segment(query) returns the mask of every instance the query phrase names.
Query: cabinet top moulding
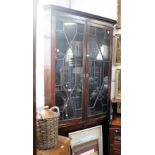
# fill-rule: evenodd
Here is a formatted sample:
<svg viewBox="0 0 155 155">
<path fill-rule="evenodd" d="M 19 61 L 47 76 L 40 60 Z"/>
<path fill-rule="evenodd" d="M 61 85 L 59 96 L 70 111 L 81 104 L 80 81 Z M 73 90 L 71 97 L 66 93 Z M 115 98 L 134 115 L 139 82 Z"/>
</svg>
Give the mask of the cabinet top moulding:
<svg viewBox="0 0 155 155">
<path fill-rule="evenodd" d="M 66 13 L 74 15 L 76 15 L 90 19 L 95 19 L 99 21 L 100 21 L 104 22 L 103 21 L 108 23 L 114 25 L 116 24 L 116 20 L 111 19 L 97 15 L 92 14 L 76 10 L 68 8 L 58 6 L 54 5 L 45 5 L 44 8 L 47 9 L 45 8 L 50 9 L 53 11 L 63 12 Z"/>
</svg>

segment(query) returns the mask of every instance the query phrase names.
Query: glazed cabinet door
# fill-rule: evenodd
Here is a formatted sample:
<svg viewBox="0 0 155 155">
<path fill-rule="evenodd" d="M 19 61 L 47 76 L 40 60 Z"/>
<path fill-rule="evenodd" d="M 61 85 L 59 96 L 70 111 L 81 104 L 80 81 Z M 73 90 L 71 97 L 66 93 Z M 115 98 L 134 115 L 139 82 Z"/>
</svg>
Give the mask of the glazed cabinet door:
<svg viewBox="0 0 155 155">
<path fill-rule="evenodd" d="M 109 73 L 110 69 L 109 64 L 110 66 L 110 31 L 106 29 L 106 28 L 99 25 L 97 25 L 89 24 L 88 33 L 88 49 L 87 53 L 88 63 L 87 71 L 88 79 L 88 116 L 90 116 L 100 114 L 104 114 L 108 112 L 108 97 L 109 77 L 110 79 Z"/>
<path fill-rule="evenodd" d="M 60 120 L 62 121 L 74 119 L 81 119 L 85 120 L 88 116 L 102 115 L 108 113 L 108 106 L 110 87 L 110 68 L 111 60 L 112 34 L 112 28 L 91 22 L 91 23 L 84 19 L 77 16 L 74 19 L 72 16 L 54 13 L 48 9 L 46 14 L 45 31 L 45 39 L 44 37 L 45 45 L 44 75 L 45 87 L 45 105 L 57 105 L 60 109 Z"/>
<path fill-rule="evenodd" d="M 55 71 L 55 103 L 60 109 L 60 120 L 65 120 L 70 119 L 81 118 L 82 116 L 83 94 L 83 81 L 84 67 L 83 56 L 84 28 L 85 24 L 72 20 L 74 19 L 55 17 Z"/>
</svg>

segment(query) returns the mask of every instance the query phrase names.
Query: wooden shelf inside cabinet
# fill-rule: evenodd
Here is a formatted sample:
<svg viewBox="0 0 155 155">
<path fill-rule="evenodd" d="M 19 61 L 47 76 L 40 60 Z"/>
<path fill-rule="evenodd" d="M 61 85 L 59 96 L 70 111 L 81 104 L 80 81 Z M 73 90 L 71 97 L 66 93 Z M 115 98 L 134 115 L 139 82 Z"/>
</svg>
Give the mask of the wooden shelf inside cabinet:
<svg viewBox="0 0 155 155">
<path fill-rule="evenodd" d="M 115 117 L 114 119 L 113 117 L 112 124 L 114 126 L 121 126 L 121 117 Z"/>
</svg>

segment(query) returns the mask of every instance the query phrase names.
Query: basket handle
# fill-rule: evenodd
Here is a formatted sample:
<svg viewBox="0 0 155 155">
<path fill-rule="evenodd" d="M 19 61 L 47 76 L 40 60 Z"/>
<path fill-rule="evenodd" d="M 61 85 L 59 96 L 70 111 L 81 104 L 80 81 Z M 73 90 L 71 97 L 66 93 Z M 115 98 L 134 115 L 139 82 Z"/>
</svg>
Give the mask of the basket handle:
<svg viewBox="0 0 155 155">
<path fill-rule="evenodd" d="M 57 116 L 61 115 L 60 114 L 60 112 L 59 107 L 55 106 L 54 105 L 51 109 L 50 107 L 50 111 L 53 111 L 55 108 L 57 111 Z"/>
</svg>

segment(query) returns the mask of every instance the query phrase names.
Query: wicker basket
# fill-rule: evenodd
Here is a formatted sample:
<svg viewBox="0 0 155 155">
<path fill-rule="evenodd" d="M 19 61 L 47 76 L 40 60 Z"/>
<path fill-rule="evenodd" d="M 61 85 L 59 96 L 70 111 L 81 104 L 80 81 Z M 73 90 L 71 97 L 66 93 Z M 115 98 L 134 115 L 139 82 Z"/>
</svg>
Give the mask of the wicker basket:
<svg viewBox="0 0 155 155">
<path fill-rule="evenodd" d="M 52 117 L 50 118 L 43 117 L 43 116 L 40 112 L 39 115 L 42 116 L 38 119 L 37 119 L 36 123 L 37 131 L 37 148 L 42 149 L 49 149 L 53 147 L 53 146 L 57 144 L 58 136 L 58 130 L 59 114 L 59 108 L 57 107 L 51 107 L 53 108 L 49 109 L 52 113 Z M 56 109 L 57 109 L 57 112 L 54 112 L 51 110 Z"/>
</svg>

